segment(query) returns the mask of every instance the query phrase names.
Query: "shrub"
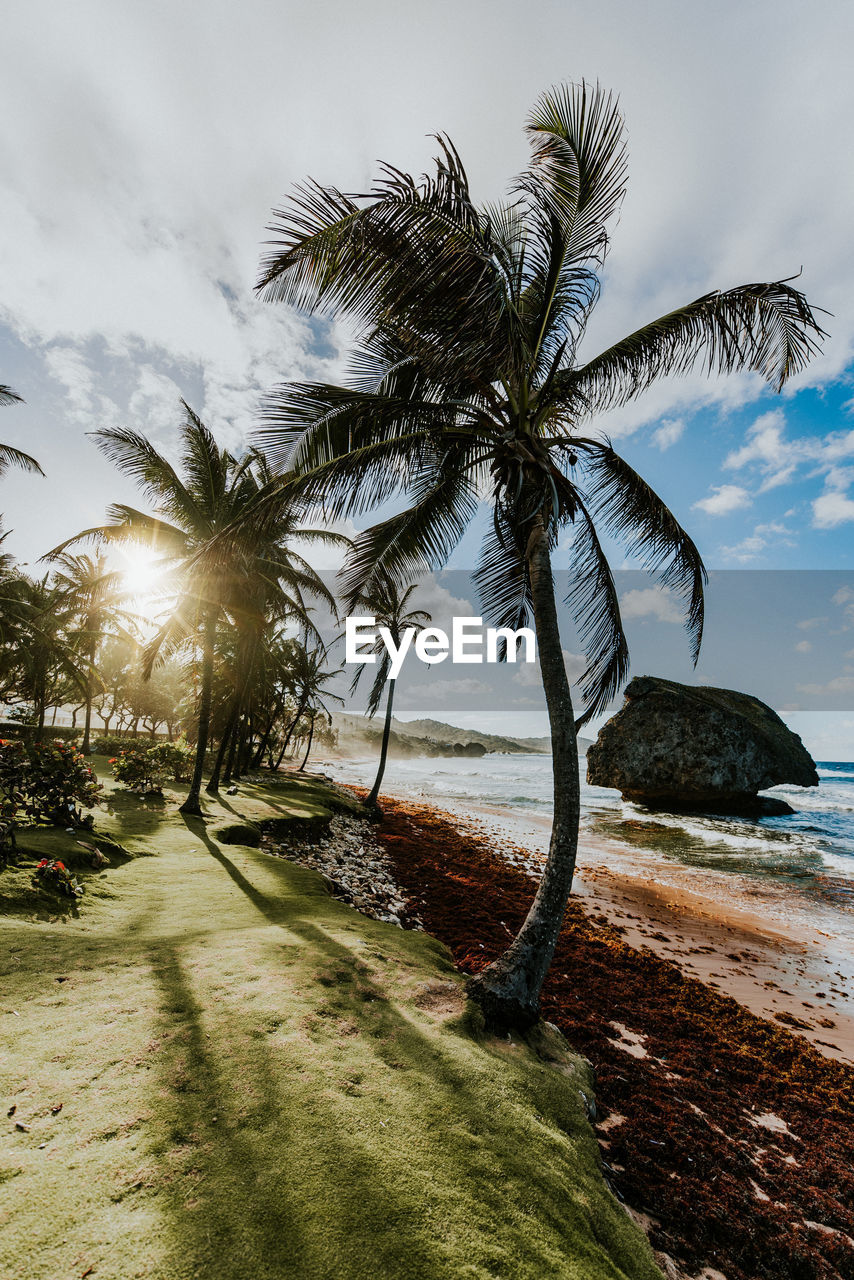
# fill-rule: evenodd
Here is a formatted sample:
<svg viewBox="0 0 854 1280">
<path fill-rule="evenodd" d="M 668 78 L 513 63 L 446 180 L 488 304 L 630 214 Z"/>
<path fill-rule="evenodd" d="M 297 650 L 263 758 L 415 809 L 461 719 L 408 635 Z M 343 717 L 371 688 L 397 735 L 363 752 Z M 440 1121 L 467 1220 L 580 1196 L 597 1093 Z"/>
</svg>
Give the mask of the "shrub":
<svg viewBox="0 0 854 1280">
<path fill-rule="evenodd" d="M 38 743 L 21 740 L 0 740 L 0 806 L 4 821 L 13 821 L 20 810 L 36 821 L 47 821 L 56 825 L 79 827 L 92 827 L 93 815 L 82 815 L 81 808 L 94 808 L 100 799 L 101 785 L 81 754 L 68 743 L 58 739 L 50 742 Z"/>
<path fill-rule="evenodd" d="M 133 747 L 121 751 L 118 755 L 110 760 L 113 776 L 134 793 L 141 795 L 161 794 L 164 783 L 169 779 L 170 773 L 152 754 L 152 750 Z"/>
<path fill-rule="evenodd" d="M 33 883 L 38 887 L 46 886 L 68 897 L 75 898 L 82 896 L 84 892 L 83 888 L 62 861 L 43 859 L 36 868 L 33 875 Z"/>
<path fill-rule="evenodd" d="M 194 750 L 187 743 L 183 736 L 173 742 L 163 742 L 149 748 L 147 755 L 171 774 L 172 780 L 179 783 L 190 781 L 193 774 L 195 754 Z"/>
<path fill-rule="evenodd" d="M 82 729 L 63 725 L 45 726 L 41 735 L 38 734 L 38 726 L 34 723 L 28 723 L 10 719 L 0 721 L 0 734 L 4 738 L 18 738 L 30 741 L 41 741 L 48 735 L 51 740 L 60 740 L 72 742 L 78 740 L 82 737 Z"/>
<path fill-rule="evenodd" d="M 122 750 L 135 749 L 140 745 L 139 739 L 130 735 L 111 735 L 107 736 L 101 735 L 92 740 L 92 752 L 110 757 L 118 755 Z"/>
</svg>

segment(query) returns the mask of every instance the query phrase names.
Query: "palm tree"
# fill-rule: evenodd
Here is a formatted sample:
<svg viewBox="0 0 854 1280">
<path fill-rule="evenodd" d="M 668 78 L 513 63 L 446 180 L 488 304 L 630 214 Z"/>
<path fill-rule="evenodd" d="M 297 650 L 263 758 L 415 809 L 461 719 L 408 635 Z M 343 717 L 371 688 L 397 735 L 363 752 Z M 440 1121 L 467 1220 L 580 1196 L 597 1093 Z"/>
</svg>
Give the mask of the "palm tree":
<svg viewBox="0 0 854 1280">
<path fill-rule="evenodd" d="M 431 615 L 423 610 L 406 612 L 406 607 L 417 585 L 412 583 L 401 593 L 395 580 L 387 574 L 375 577 L 369 590 L 354 603 L 374 617 L 377 628 L 387 628 L 395 648 L 399 650 L 403 633 L 409 628 L 423 626 L 431 621 Z M 395 679 L 390 677 L 391 659 L 389 651 L 378 631 L 372 652 L 379 656 L 366 708 L 368 716 L 373 717 L 379 708 L 384 687 L 388 681 L 388 690 L 378 769 L 372 788 L 365 802 L 369 808 L 376 808 L 386 765 L 392 721 Z M 351 694 L 355 691 L 365 667 L 360 665 L 351 685 Z"/>
<path fill-rule="evenodd" d="M 296 543 L 349 549 L 350 539 L 326 529 L 303 527 L 299 509 L 290 501 L 262 456 L 255 452 L 250 455 L 252 464 L 245 477 L 247 488 L 255 490 L 247 498 L 238 520 L 238 540 L 242 529 L 249 536 L 242 548 L 231 536 L 222 538 L 219 545 L 239 564 L 241 571 L 230 574 L 230 589 L 225 604 L 235 632 L 235 643 L 232 705 L 226 723 L 224 736 L 242 744 L 235 757 L 238 775 L 244 766 L 242 745 L 246 734 L 240 732 L 241 720 L 245 729 L 250 728 L 253 684 L 261 684 L 265 665 L 271 656 L 277 628 L 286 623 L 321 638 L 311 622 L 309 599 L 320 600 L 334 613 L 337 605 L 333 595 L 305 557 L 296 548 Z M 206 791 L 217 793 L 225 748 L 223 741 Z M 263 503 L 263 518 L 255 523 L 246 516 Z"/>
<path fill-rule="evenodd" d="M 85 695 L 86 675 L 80 668 L 78 651 L 73 638 L 74 612 L 64 591 L 46 575 L 41 579 L 19 578 L 9 585 L 9 614 L 14 632 L 12 639 L 14 654 L 12 665 L 16 693 L 33 704 L 38 738 L 43 734 L 48 707 L 62 705 L 68 697 Z"/>
<path fill-rule="evenodd" d="M 139 619 L 120 607 L 120 600 L 128 594 L 122 587 L 122 573 L 108 569 L 105 558 L 85 555 L 73 556 L 66 553 L 49 553 L 46 559 L 52 559 L 58 566 L 53 582 L 77 616 L 77 625 L 71 629 L 70 636 L 82 654 L 85 674 L 84 704 L 85 714 L 83 739 L 81 749 L 84 756 L 92 753 L 90 744 L 92 704 L 99 686 L 97 659 L 105 638 L 109 631 L 117 632 L 130 642 L 134 640 L 123 628 L 122 623 L 135 624 Z"/>
<path fill-rule="evenodd" d="M 258 289 L 265 299 L 327 314 L 346 313 L 359 331 L 346 384 L 288 383 L 270 393 L 262 439 L 276 462 L 288 461 L 303 500 L 322 501 L 328 517 L 357 516 L 402 494 L 404 509 L 365 530 L 356 541 L 345 579 L 350 595 L 368 590 L 381 572 L 403 585 L 419 572 L 443 565 L 490 489 L 493 515 L 476 575 L 484 613 L 496 625 L 517 627 L 533 615 L 551 731 L 554 780 L 554 818 L 548 859 L 529 915 L 507 952 L 470 984 L 492 1026 L 532 1022 L 573 881 L 579 818 L 577 727 L 607 706 L 628 673 L 628 654 L 613 577 L 599 534 L 623 538 L 630 556 L 682 597 L 695 661 L 702 636 L 704 569 L 696 546 L 655 492 L 602 437 L 586 433 L 590 419 L 639 395 L 658 378 L 704 366 L 708 374 L 753 369 L 777 390 L 813 356 L 824 333 L 804 296 L 786 279 L 713 291 L 644 325 L 591 359 L 581 360 L 578 347 L 599 292 L 610 221 L 623 199 L 626 169 L 622 118 L 615 101 L 597 87 L 561 86 L 540 97 L 526 125 L 533 156 L 503 204 L 476 206 L 462 163 L 451 141 L 440 137 L 435 172 L 420 181 L 388 165 L 368 195 L 354 197 L 310 181 L 277 211 Z M 568 598 L 588 660 L 577 722 L 562 656 L 551 560 L 567 527 L 572 586 Z"/>
<path fill-rule="evenodd" d="M 103 452 L 152 499 L 156 512 L 153 516 L 121 503 L 108 507 L 109 524 L 82 532 L 55 550 L 59 554 L 72 543 L 91 538 L 107 542 L 135 541 L 160 552 L 175 593 L 171 610 L 143 649 L 143 675 L 149 676 L 156 662 L 184 647 L 201 650 L 195 766 L 188 794 L 179 811 L 188 815 L 201 816 L 201 785 L 209 736 L 214 668 L 219 630 L 228 623 L 228 609 L 240 609 L 239 601 L 276 581 L 296 611 L 301 591 L 315 590 L 331 598 L 323 584 L 298 555 L 289 559 L 282 539 L 297 535 L 297 518 L 289 495 L 277 485 L 277 493 L 264 503 L 262 516 L 252 524 L 244 518 L 265 495 L 270 476 L 262 467 L 258 478 L 259 459 L 252 451 L 239 459 L 219 447 L 210 431 L 185 402 L 182 430 L 182 477 L 143 435 L 128 429 L 104 429 L 93 433 Z"/>
<path fill-rule="evenodd" d="M 32 472 L 42 475 L 44 474 L 38 462 L 28 454 L 9 445 L 0 443 L 0 475 L 4 474 L 10 466 L 15 466 L 25 471 Z M 8 385 L 0 384 L 0 406 L 15 403 L 23 403 L 23 398 L 11 389 Z"/>
<path fill-rule="evenodd" d="M 291 651 L 291 688 L 295 706 L 295 712 L 286 731 L 279 753 L 275 768 L 279 768 L 292 738 L 300 739 L 305 736 L 300 731 L 307 717 L 309 723 L 308 746 L 300 768 L 304 771 L 312 745 L 316 718 L 322 713 L 331 721 L 331 715 L 325 700 L 330 699 L 342 704 L 342 697 L 327 690 L 325 686 L 341 674 L 343 668 L 334 669 L 328 666 L 329 649 L 315 633 L 313 643 L 309 646 L 309 637 L 306 633 L 300 642 L 293 645 Z"/>
</svg>

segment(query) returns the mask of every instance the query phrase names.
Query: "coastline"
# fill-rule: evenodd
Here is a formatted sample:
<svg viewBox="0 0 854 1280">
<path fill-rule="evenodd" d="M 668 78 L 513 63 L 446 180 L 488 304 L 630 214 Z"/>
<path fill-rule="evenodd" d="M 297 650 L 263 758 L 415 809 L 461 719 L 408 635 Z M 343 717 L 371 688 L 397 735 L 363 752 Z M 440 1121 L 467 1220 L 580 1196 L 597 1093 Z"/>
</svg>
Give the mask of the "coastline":
<svg viewBox="0 0 854 1280">
<path fill-rule="evenodd" d="M 749 896 L 735 888 L 732 878 L 676 862 L 650 863 L 650 852 L 599 835 L 589 816 L 583 817 L 573 892 L 595 919 L 599 917 L 630 945 L 647 948 L 722 994 L 731 996 L 751 1012 L 797 1033 L 824 1055 L 854 1065 L 854 933 L 829 932 L 824 918 L 811 922 L 808 912 L 783 910 L 792 904 L 766 886 Z M 521 814 L 488 802 L 412 795 L 393 790 L 383 792 L 399 806 L 427 807 L 465 831 L 485 840 L 499 856 L 535 876 L 544 856 L 551 827 L 551 815 L 530 811 Z M 323 762 L 334 771 L 337 760 Z"/>
<path fill-rule="evenodd" d="M 588 870 L 570 904 L 542 1001 L 543 1013 L 593 1065 L 596 1073 L 596 1127 L 607 1181 L 647 1231 L 667 1277 L 742 1280 L 807 1275 L 825 1280 L 848 1274 L 854 1260 L 854 1176 L 850 1160 L 851 1097 L 854 1093 L 847 1017 L 832 1028 L 793 1025 L 815 980 L 828 957 L 806 950 L 806 940 L 775 935 L 747 912 L 720 917 L 717 904 L 659 893 L 654 886 Z M 448 945 L 460 970 L 474 973 L 503 951 L 523 919 L 533 892 L 529 851 L 487 830 L 488 814 L 466 819 L 430 804 L 387 798 L 377 836 L 395 867 L 398 885 L 427 930 Z"/>
<path fill-rule="evenodd" d="M 854 1065 L 854 942 L 788 921 L 786 928 L 763 917 L 760 910 L 734 906 L 696 888 L 698 878 L 690 867 L 670 874 L 682 884 L 656 885 L 638 863 L 635 874 L 607 866 L 608 847 L 583 829 L 579 841 L 579 860 L 573 891 L 595 918 L 599 916 L 632 946 L 648 948 L 723 994 L 729 995 L 754 1013 L 794 1030 L 827 1056 Z M 494 842 L 499 857 L 502 850 L 517 859 L 525 858 L 532 871 L 543 856 L 538 851 L 507 843 L 505 815 L 488 805 L 473 807 L 474 821 L 447 810 L 447 817 Z M 548 831 L 551 821 L 532 814 L 530 821 Z"/>
</svg>

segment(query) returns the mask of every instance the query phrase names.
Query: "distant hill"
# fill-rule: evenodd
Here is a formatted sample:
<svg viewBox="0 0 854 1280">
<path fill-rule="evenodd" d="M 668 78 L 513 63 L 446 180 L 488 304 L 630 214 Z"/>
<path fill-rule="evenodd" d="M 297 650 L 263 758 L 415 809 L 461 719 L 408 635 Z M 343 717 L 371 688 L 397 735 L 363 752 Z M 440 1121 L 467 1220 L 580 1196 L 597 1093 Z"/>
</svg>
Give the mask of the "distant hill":
<svg viewBox="0 0 854 1280">
<path fill-rule="evenodd" d="M 547 754 L 551 751 L 549 738 L 514 738 L 461 728 L 430 719 L 403 721 L 393 718 L 389 753 L 398 756 L 473 756 L 488 753 L 511 754 Z M 378 746 L 382 732 L 382 717 L 369 718 L 364 716 L 340 712 L 332 718 L 338 734 L 338 750 L 343 755 L 361 754 Z M 580 748 L 585 753 L 590 743 L 587 739 L 579 739 Z"/>
</svg>

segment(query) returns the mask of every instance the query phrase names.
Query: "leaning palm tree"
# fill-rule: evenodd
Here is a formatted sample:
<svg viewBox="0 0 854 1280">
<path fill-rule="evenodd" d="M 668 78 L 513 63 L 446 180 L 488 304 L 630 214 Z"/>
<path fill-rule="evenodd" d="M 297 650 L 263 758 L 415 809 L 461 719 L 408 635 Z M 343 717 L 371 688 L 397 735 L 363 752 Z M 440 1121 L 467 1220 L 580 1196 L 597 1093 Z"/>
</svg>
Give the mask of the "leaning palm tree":
<svg viewBox="0 0 854 1280">
<path fill-rule="evenodd" d="M 43 475 L 44 473 L 38 462 L 28 454 L 9 445 L 0 443 L 0 475 L 4 474 L 11 466 L 15 466 L 25 471 L 37 473 Z M 8 385 L 0 384 L 0 406 L 15 403 L 23 403 L 23 398 L 15 392 Z"/>
<path fill-rule="evenodd" d="M 400 648 L 403 633 L 409 628 L 422 627 L 431 621 L 431 615 L 423 610 L 405 611 L 417 584 L 410 584 L 402 593 L 393 577 L 384 574 L 373 578 L 371 587 L 354 602 L 357 607 L 365 609 L 373 617 L 378 630 L 372 652 L 379 657 L 366 708 L 368 717 L 373 717 L 379 708 L 386 683 L 388 687 L 378 769 L 372 788 L 365 802 L 369 808 L 376 808 L 386 766 L 392 722 L 395 679 L 390 677 L 391 659 L 389 650 L 380 633 L 379 628 L 386 628 L 396 649 Z M 355 692 L 365 667 L 360 664 L 351 685 L 351 693 Z"/>
<path fill-rule="evenodd" d="M 702 636 L 704 568 L 694 543 L 650 486 L 588 424 L 598 414 L 637 397 L 658 378 L 704 367 L 708 374 L 755 370 L 778 391 L 815 353 L 823 332 L 804 296 L 786 279 L 711 292 L 640 327 L 590 360 L 580 357 L 580 342 L 599 291 L 609 223 L 623 199 L 626 172 L 623 121 L 615 101 L 597 87 L 557 87 L 539 99 L 526 125 L 533 155 L 504 204 L 476 205 L 461 160 L 450 141 L 440 137 L 435 172 L 420 181 L 388 165 L 370 192 L 358 197 L 308 182 L 277 212 L 258 287 L 263 298 L 326 314 L 346 313 L 358 332 L 346 384 L 287 383 L 269 395 L 262 439 L 275 461 L 289 463 L 302 498 L 322 502 L 329 517 L 357 516 L 394 498 L 403 508 L 359 535 L 346 572 L 349 593 L 366 592 L 381 573 L 404 585 L 421 571 L 443 565 L 475 513 L 482 493 L 492 490 L 492 517 L 476 575 L 484 613 L 498 626 L 518 626 L 533 615 L 550 724 L 554 775 L 554 819 L 548 858 L 530 913 L 506 953 L 474 979 L 470 988 L 492 1025 L 526 1024 L 534 1018 L 573 880 L 579 823 L 577 728 L 607 706 L 627 674 L 628 654 L 614 582 L 600 534 L 623 538 L 630 556 L 683 598 L 695 661 Z M 577 721 L 561 650 L 551 559 L 569 530 L 571 589 L 567 600 L 589 661 L 580 685 L 583 705 Z"/>
</svg>

